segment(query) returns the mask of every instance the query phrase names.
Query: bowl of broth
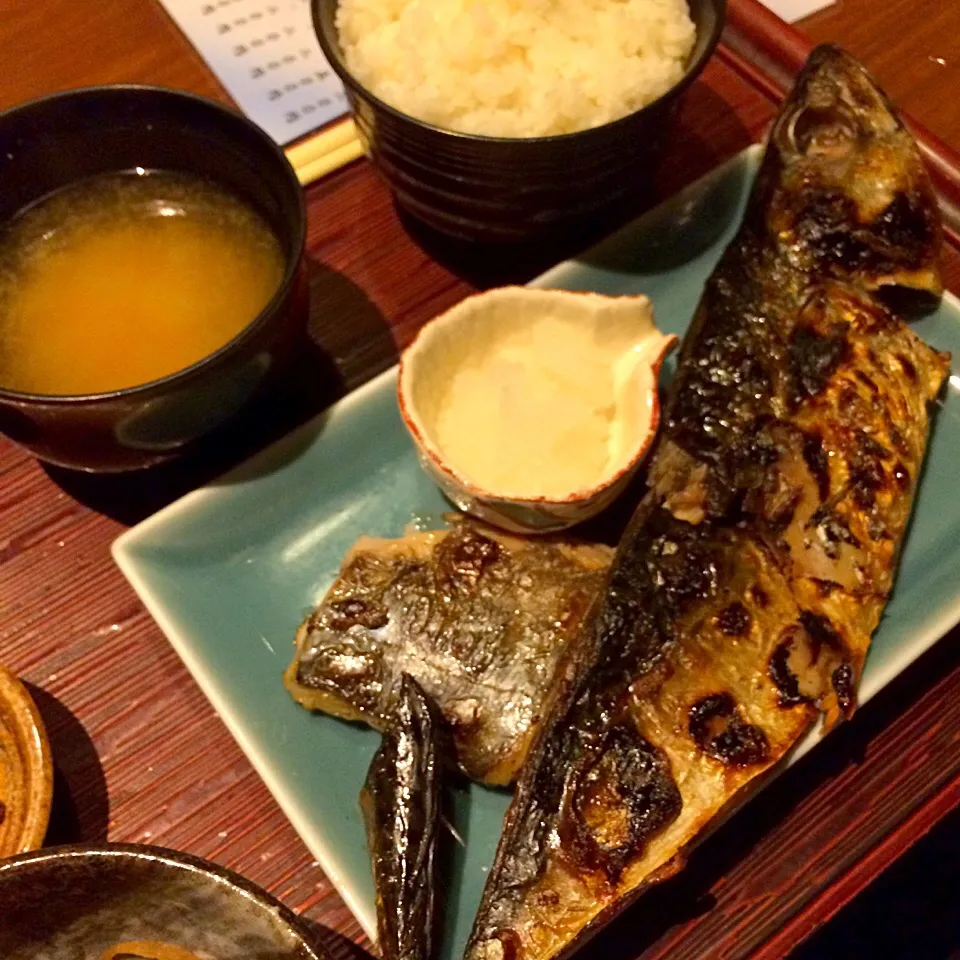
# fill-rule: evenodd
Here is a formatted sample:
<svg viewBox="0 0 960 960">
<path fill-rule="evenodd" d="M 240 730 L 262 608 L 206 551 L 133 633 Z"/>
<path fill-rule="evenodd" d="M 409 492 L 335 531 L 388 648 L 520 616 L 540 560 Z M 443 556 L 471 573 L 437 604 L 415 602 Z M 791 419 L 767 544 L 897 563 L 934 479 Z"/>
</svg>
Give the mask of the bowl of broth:
<svg viewBox="0 0 960 960">
<path fill-rule="evenodd" d="M 7 960 L 45 960 L 71 958 L 87 960 L 288 960 L 332 960 L 303 920 L 271 894 L 228 868 L 183 852 L 148 845 L 109 843 L 93 846 L 63 845 L 9 858 L 0 864 L 0 901 L 5 909 L 0 929 L 0 955 Z"/>
<path fill-rule="evenodd" d="M 77 90 L 24 104 L 0 115 L 0 361 L 0 431 L 47 462 L 84 471 L 122 471 L 150 466 L 181 454 L 247 406 L 264 385 L 281 374 L 306 328 L 306 288 L 303 258 L 306 219 L 301 188 L 281 149 L 253 123 L 213 101 L 165 89 L 135 86 L 111 86 Z"/>
</svg>

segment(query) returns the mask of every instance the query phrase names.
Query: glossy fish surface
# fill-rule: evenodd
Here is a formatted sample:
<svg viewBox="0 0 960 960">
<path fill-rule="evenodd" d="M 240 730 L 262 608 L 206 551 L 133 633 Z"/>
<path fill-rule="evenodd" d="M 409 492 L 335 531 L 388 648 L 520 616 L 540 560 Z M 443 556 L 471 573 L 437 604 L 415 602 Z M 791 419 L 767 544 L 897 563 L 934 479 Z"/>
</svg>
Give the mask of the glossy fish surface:
<svg viewBox="0 0 960 960">
<path fill-rule="evenodd" d="M 429 960 L 433 955 L 435 891 L 434 867 L 440 819 L 442 766 L 441 719 L 416 681 L 406 675 L 402 678 L 392 717 L 370 767 L 360 800 L 365 822 L 375 884 L 378 922 L 378 946 L 383 960 Z"/>
<path fill-rule="evenodd" d="M 567 956 L 650 884 L 673 874 L 706 826 L 742 800 L 752 783 L 785 755 L 822 713 L 828 725 L 853 712 L 862 662 L 890 591 L 927 440 L 929 408 L 948 370 L 948 361 L 911 332 L 897 309 L 939 296 L 940 226 L 933 192 L 914 142 L 868 75 L 852 58 L 833 46 L 814 51 L 774 124 L 743 225 L 710 278 L 682 351 L 644 497 L 624 533 L 603 591 L 564 653 L 536 740 L 519 778 L 467 952 L 468 960 L 542 960 Z"/>
<path fill-rule="evenodd" d="M 450 529 L 412 534 L 396 540 L 363 539 L 352 548 L 327 596 L 297 634 L 297 653 L 284 678 L 291 693 L 302 705 L 384 729 L 395 705 L 402 674 L 412 675 L 439 708 L 450 727 L 459 765 L 470 778 L 493 784 L 510 783 L 526 756 L 558 658 L 599 590 L 613 553 L 609 548 L 549 538 L 529 539 L 514 537 L 461 521 Z"/>
</svg>

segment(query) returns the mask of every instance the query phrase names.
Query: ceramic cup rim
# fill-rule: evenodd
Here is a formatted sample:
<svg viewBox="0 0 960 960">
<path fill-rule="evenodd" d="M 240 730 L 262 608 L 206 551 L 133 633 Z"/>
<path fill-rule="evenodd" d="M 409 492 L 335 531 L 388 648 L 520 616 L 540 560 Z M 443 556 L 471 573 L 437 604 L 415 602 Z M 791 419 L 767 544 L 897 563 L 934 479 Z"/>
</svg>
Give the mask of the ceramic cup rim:
<svg viewBox="0 0 960 960">
<path fill-rule="evenodd" d="M 398 122 L 406 122 L 434 135 L 452 138 L 464 143 L 496 145 L 502 147 L 518 144 L 519 148 L 575 143 L 618 131 L 635 123 L 638 117 L 655 112 L 682 94 L 697 78 L 712 55 L 719 41 L 724 25 L 727 0 L 701 0 L 704 4 L 715 8 L 716 20 L 701 51 L 686 64 L 683 75 L 675 84 L 653 101 L 624 116 L 593 127 L 562 134 L 533 137 L 505 137 L 459 131 L 433 124 L 415 117 L 387 103 L 374 94 L 351 73 L 346 65 L 335 29 L 328 31 L 320 8 L 339 5 L 340 0 L 311 0 L 314 30 L 324 55 L 332 68 L 346 87 L 372 105 L 376 111 L 386 114 Z"/>
</svg>

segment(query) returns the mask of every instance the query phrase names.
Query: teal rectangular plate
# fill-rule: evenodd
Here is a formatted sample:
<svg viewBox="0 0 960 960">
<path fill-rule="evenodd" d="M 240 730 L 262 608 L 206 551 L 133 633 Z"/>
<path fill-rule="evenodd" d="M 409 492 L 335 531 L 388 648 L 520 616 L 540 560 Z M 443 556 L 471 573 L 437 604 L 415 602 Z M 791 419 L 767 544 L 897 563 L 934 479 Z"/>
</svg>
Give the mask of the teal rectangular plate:
<svg viewBox="0 0 960 960">
<path fill-rule="evenodd" d="M 297 626 L 325 593 L 350 545 L 361 535 L 398 536 L 412 519 L 437 522 L 447 505 L 421 468 L 396 408 L 396 369 L 377 377 L 323 414 L 208 487 L 192 493 L 122 535 L 113 546 L 114 557 L 313 854 L 369 935 L 376 933 L 374 894 L 357 796 L 379 738 L 374 732 L 305 711 L 291 700 L 281 682 Z M 651 296 L 661 330 L 683 335 L 708 276 L 737 229 L 760 154 L 754 146 L 574 261 L 559 265 L 534 285 Z M 895 592 L 876 635 L 862 679 L 860 702 L 870 698 L 960 619 L 960 502 L 955 493 L 960 450 L 960 378 L 952 375 L 942 401 Z M 465 843 L 451 877 L 442 879 L 447 895 L 443 959 L 461 956 L 498 838 L 508 794 L 474 786 L 458 791 L 454 811 L 456 830 Z M 916 323 L 916 330 L 931 344 L 960 356 L 960 303 L 947 295 L 937 311 Z M 790 758 L 793 763 L 818 739 L 815 732 Z"/>
</svg>

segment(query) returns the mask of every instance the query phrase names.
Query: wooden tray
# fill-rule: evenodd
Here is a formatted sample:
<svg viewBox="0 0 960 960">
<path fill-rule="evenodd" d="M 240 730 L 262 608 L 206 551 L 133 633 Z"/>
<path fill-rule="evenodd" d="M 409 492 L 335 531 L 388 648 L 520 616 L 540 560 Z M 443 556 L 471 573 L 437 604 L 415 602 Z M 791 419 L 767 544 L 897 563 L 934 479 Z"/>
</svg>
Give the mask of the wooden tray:
<svg viewBox="0 0 960 960">
<path fill-rule="evenodd" d="M 228 466 L 335 397 L 384 369 L 423 322 L 473 288 L 445 251 L 419 235 L 414 243 L 368 164 L 360 162 L 309 188 L 312 330 L 332 361 L 317 389 L 300 391 L 282 412 L 254 422 L 201 460 L 122 480 L 76 477 L 43 468 L 0 438 L 0 658 L 35 686 L 58 769 L 51 840 L 119 840 L 158 843 L 212 858 L 247 875 L 315 923 L 319 937 L 338 960 L 356 957 L 351 941 L 361 937 L 356 925 L 167 643 L 109 558 L 108 544 L 126 526 Z M 954 631 L 819 749 L 753 801 L 748 814 L 729 823 L 699 849 L 686 872 L 650 894 L 583 954 L 587 958 L 783 956 L 960 802 L 960 633 Z M 729 24 L 720 50 L 685 102 L 670 160 L 656 188 L 662 198 L 762 136 L 779 96 L 808 49 L 804 40 L 753 0 L 729 0 Z M 105 59 L 96 79 L 170 83 L 176 63 L 187 86 L 210 93 L 210 78 L 200 82 L 196 57 L 155 5 L 142 0 L 137 17 L 129 17 L 130 43 L 150 41 L 151 55 L 126 60 L 113 76 Z M 918 129 L 940 190 L 951 243 L 945 259 L 948 285 L 960 291 L 957 218 L 960 161 L 942 143 Z M 109 12 L 101 4 L 87 23 L 79 14 L 71 21 L 76 49 Z M 50 87 L 91 81 L 90 63 L 77 61 L 76 74 L 50 73 Z M 528 279 L 546 265 L 542 262 L 515 268 L 515 279 Z"/>
</svg>

